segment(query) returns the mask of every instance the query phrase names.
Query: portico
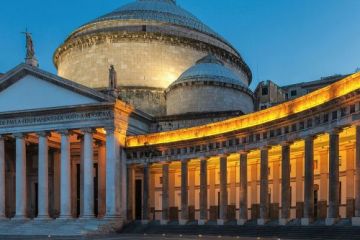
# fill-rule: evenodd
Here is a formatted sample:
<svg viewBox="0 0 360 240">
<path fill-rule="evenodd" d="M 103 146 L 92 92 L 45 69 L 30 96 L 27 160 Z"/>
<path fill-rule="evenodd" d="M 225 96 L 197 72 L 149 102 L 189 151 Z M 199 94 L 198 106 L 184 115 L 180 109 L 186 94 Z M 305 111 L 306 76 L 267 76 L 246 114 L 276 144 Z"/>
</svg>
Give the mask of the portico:
<svg viewBox="0 0 360 240">
<path fill-rule="evenodd" d="M 122 190 L 126 185 L 122 184 L 123 153 L 126 133 L 128 129 L 128 118 L 132 111 L 131 107 L 112 97 L 45 73 L 28 65 L 21 65 L 5 76 L 0 84 L 0 98 L 2 102 L 12 102 L 5 99 L 16 93 L 20 95 L 26 94 L 26 85 L 30 83 L 34 84 L 32 93 L 34 97 L 24 101 L 22 97 L 12 100 L 14 105 L 18 108 L 16 112 L 8 112 L 6 106 L 0 105 L 0 176 L 2 180 L 0 184 L 0 217 L 4 219 L 22 220 L 35 219 L 39 221 L 54 219 L 67 220 L 75 218 L 87 219 L 91 220 L 98 216 L 122 222 L 126 208 L 126 203 L 122 200 L 126 191 Z M 49 91 L 53 94 L 47 95 L 44 91 Z"/>
</svg>

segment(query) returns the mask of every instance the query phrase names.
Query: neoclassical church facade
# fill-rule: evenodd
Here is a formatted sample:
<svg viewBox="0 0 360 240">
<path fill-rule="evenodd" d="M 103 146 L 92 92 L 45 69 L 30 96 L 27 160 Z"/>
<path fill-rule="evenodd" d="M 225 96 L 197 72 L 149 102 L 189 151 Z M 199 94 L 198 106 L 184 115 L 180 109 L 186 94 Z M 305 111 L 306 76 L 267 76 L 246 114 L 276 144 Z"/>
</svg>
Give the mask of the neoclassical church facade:
<svg viewBox="0 0 360 240">
<path fill-rule="evenodd" d="M 251 71 L 238 51 L 222 37 L 177 4 L 175 0 L 137 0 L 86 24 L 74 31 L 54 53 L 54 63 L 58 71 L 57 75 L 41 70 L 35 57 L 31 36 L 27 34 L 27 60 L 0 77 L 0 219 L 27 220 L 31 219 L 50 221 L 78 219 L 86 220 L 103 219 L 122 224 L 138 220 L 145 224 L 155 220 L 165 224 L 177 221 L 180 225 L 195 223 L 201 225 L 213 222 L 222 225 L 233 221 L 240 225 L 255 222 L 260 225 L 275 222 L 280 225 L 293 224 L 308 225 L 321 220 L 327 225 L 336 224 L 340 221 L 360 226 L 360 74 L 356 73 L 307 94 L 260 111 L 254 111 L 254 93 L 249 89 L 252 79 Z"/>
</svg>

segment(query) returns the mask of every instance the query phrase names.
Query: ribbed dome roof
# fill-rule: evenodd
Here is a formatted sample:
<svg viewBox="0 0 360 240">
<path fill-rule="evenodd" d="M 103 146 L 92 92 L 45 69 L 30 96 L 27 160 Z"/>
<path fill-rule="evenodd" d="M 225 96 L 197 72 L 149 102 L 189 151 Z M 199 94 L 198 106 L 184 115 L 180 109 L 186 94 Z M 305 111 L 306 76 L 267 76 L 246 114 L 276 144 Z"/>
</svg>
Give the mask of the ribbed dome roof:
<svg viewBox="0 0 360 240">
<path fill-rule="evenodd" d="M 109 20 L 134 20 L 155 21 L 167 23 L 181 26 L 199 31 L 208 34 L 218 38 L 225 42 L 225 40 L 193 15 L 176 4 L 176 0 L 137 0 L 136 2 L 130 3 L 119 8 L 110 13 L 100 17 L 89 23 L 93 23 Z"/>
<path fill-rule="evenodd" d="M 241 86 L 247 88 L 246 86 L 237 74 L 236 74 L 229 68 L 224 65 L 225 64 L 213 55 L 208 55 L 198 61 L 195 65 L 191 67 L 182 74 L 175 82 L 171 84 L 169 88 L 182 83 L 188 82 L 207 81 L 211 81 Z"/>
</svg>

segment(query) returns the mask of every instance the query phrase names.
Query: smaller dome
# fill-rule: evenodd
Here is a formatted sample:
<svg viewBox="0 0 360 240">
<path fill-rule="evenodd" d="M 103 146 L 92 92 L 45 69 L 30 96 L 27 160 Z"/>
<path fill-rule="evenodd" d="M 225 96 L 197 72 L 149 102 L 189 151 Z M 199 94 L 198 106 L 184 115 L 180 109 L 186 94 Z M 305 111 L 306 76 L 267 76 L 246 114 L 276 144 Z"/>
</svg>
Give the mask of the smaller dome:
<svg viewBox="0 0 360 240">
<path fill-rule="evenodd" d="M 234 71 L 224 65 L 224 63 L 213 55 L 209 55 L 196 62 L 196 64 L 187 70 L 173 83 L 169 87 L 169 89 L 179 84 L 183 83 L 209 81 L 222 83 L 235 85 L 247 88 L 247 86 L 243 83 L 247 80 L 242 80 Z"/>
</svg>

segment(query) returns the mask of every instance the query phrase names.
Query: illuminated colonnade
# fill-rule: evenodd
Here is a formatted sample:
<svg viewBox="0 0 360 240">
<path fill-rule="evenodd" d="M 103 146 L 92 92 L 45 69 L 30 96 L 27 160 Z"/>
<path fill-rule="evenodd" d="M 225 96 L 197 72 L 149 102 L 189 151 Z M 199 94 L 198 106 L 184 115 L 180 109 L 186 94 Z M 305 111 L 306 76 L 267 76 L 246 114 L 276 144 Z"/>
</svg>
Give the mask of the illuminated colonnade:
<svg viewBox="0 0 360 240">
<path fill-rule="evenodd" d="M 360 157 L 358 144 L 360 144 L 359 132 L 360 108 L 360 74 L 357 73 L 333 84 L 296 99 L 265 110 L 220 122 L 187 129 L 183 129 L 140 136 L 128 136 L 126 142 L 128 168 L 141 169 L 144 162 L 149 169 L 145 180 L 141 174 L 134 177 L 149 184 L 150 212 L 144 222 L 155 219 L 160 220 L 163 224 L 177 219 L 181 225 L 191 220 L 197 220 L 200 225 L 210 220 L 222 224 L 230 220 L 236 220 L 241 225 L 251 219 L 262 225 L 271 220 L 279 219 L 279 224 L 285 224 L 292 219 L 298 219 L 299 223 L 307 225 L 318 219 L 324 219 L 327 225 L 332 225 L 340 218 L 351 218 L 354 225 L 360 225 Z M 128 218 L 134 218 L 139 205 L 129 204 L 130 213 Z M 195 169 L 195 180 L 191 173 Z M 133 193 L 129 193 L 129 197 L 134 198 Z M 194 196 L 192 188 L 196 191 Z"/>
<path fill-rule="evenodd" d="M 160 220 L 162 224 L 166 224 L 170 221 L 177 221 L 181 224 L 196 221 L 200 224 L 204 224 L 208 221 L 215 221 L 221 225 L 229 221 L 236 221 L 241 225 L 251 220 L 256 220 L 259 225 L 265 224 L 269 221 L 279 220 L 279 224 L 286 225 L 290 220 L 297 219 L 304 225 L 310 224 L 315 220 L 321 219 L 326 220 L 326 224 L 331 225 L 341 218 L 350 218 L 355 216 L 354 202 L 355 196 L 354 167 L 351 163 L 355 158 L 355 144 L 356 132 L 360 132 L 360 127 L 349 127 L 342 130 L 331 131 L 320 135 L 313 135 L 294 142 L 284 142 L 279 145 L 215 156 L 206 156 L 195 159 L 184 159 L 143 165 L 136 165 L 136 169 L 142 169 L 137 176 L 143 180 L 145 197 L 143 199 L 146 212 L 142 217 L 143 222 L 147 223 L 151 220 Z M 135 168 L 129 164 L 129 169 Z"/>
</svg>

